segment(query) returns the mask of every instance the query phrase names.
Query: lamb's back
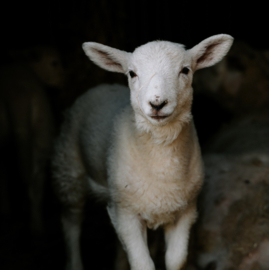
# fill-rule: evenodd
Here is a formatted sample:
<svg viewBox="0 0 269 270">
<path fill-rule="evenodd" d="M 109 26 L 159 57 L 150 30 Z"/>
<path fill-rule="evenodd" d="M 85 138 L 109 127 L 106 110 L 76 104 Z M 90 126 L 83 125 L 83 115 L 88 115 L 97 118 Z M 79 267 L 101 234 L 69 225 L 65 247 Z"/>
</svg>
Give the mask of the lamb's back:
<svg viewBox="0 0 269 270">
<path fill-rule="evenodd" d="M 55 189 L 61 202 L 75 205 L 83 201 L 84 195 L 89 189 L 87 185 L 89 178 L 106 186 L 106 167 L 107 151 L 111 143 L 111 138 L 114 120 L 119 112 L 130 103 L 129 98 L 129 88 L 119 85 L 101 85 L 89 90 L 77 99 L 73 106 L 66 113 L 64 122 L 59 136 L 55 143 L 54 156 L 52 161 Z"/>
<path fill-rule="evenodd" d="M 98 178 L 105 178 L 106 168 L 105 168 L 107 157 L 107 152 L 113 140 L 112 136 L 113 126 L 118 114 L 123 111 L 126 106 L 130 105 L 130 97 L 129 90 L 127 87 L 119 85 L 101 85 L 91 90 L 79 99 L 78 102 L 84 103 L 83 105 L 85 112 L 81 121 L 82 121 L 79 127 L 79 141 L 80 143 L 82 156 L 87 167 L 87 171 L 94 180 L 98 180 Z"/>
</svg>

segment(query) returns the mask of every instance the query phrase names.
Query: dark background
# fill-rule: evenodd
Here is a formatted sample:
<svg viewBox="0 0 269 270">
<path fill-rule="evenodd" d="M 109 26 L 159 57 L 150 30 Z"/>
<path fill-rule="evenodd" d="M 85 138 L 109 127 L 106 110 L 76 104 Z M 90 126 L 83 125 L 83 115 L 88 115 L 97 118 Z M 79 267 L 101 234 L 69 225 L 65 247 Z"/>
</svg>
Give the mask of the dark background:
<svg viewBox="0 0 269 270">
<path fill-rule="evenodd" d="M 110 1 L 106 0 L 94 1 L 79 0 L 75 1 L 51 0 L 41 0 L 36 2 L 23 1 L 17 2 L 9 1 L 1 4 L 1 47 L 6 49 L 15 48 L 37 44 L 55 44 L 61 49 L 72 48 L 77 42 L 90 41 L 104 42 L 108 45 L 115 46 L 119 45 L 123 49 L 132 51 L 137 46 L 149 41 L 156 39 L 168 40 L 185 44 L 189 47 L 194 45 L 201 40 L 214 34 L 226 33 L 244 41 L 257 48 L 268 48 L 267 32 L 268 18 L 268 13 L 265 2 L 253 1 L 244 2 L 210 1 L 157 1 L 153 2 L 145 1 L 126 1 L 120 0 Z"/>
<path fill-rule="evenodd" d="M 124 76 L 103 71 L 93 65 L 82 52 L 81 43 L 88 41 L 98 42 L 127 51 L 132 51 L 138 46 L 149 41 L 159 39 L 182 43 L 190 48 L 209 36 L 222 33 L 231 34 L 235 39 L 244 41 L 255 49 L 265 50 L 269 48 L 268 27 L 268 10 L 265 5 L 257 1 L 236 3 L 224 1 L 176 1 L 158 0 L 154 2 L 142 1 L 107 0 L 93 1 L 78 0 L 74 1 L 52 0 L 40 0 L 35 2 L 23 1 L 6 1 L 1 3 L 0 16 L 0 65 L 10 61 L 9 53 L 14 50 L 21 50 L 38 45 L 48 45 L 56 47 L 60 52 L 68 75 L 66 86 L 63 92 L 51 94 L 57 126 L 61 124 L 63 111 L 70 106 L 76 97 L 90 87 L 103 82 L 114 82 L 127 83 Z M 29 230 L 27 206 L 27 199 L 25 187 L 17 181 L 17 192 L 14 196 L 13 206 L 24 204 L 24 209 L 8 217 L 1 225 L 0 252 L 0 268 L 4 270 L 11 269 L 63 269 L 65 260 L 64 247 L 61 235 L 59 214 L 60 208 L 48 181 L 46 188 L 44 207 L 46 233 L 40 237 L 33 237 Z M 87 205 L 88 210 L 84 225 L 82 245 L 83 249 L 83 259 L 87 269 L 112 269 L 113 260 L 115 252 L 114 247 L 115 235 L 102 205 L 100 211 L 92 202 Z M 91 215 L 99 218 L 90 219 Z"/>
</svg>

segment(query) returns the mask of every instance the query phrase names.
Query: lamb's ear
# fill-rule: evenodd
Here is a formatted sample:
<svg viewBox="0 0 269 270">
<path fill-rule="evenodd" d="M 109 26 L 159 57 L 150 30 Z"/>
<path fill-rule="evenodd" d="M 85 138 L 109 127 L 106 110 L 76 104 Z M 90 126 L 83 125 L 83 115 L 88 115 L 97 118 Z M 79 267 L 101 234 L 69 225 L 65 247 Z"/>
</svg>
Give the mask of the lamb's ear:
<svg viewBox="0 0 269 270">
<path fill-rule="evenodd" d="M 191 49 L 189 51 L 191 54 L 193 63 L 192 63 L 194 71 L 195 70 L 196 70 L 214 65 L 215 64 L 221 60 L 226 55 L 230 48 L 233 42 L 233 37 L 229 36 L 231 35 L 219 34 L 221 35 L 216 35 L 208 38 L 204 40 L 197 45 L 195 46 Z"/>
<path fill-rule="evenodd" d="M 96 64 L 102 68 L 113 72 L 126 73 L 128 69 L 128 60 L 130 56 L 130 53 L 109 47 L 98 43 L 92 42 L 87 42 L 82 45 L 84 51 L 89 58 Z"/>
</svg>

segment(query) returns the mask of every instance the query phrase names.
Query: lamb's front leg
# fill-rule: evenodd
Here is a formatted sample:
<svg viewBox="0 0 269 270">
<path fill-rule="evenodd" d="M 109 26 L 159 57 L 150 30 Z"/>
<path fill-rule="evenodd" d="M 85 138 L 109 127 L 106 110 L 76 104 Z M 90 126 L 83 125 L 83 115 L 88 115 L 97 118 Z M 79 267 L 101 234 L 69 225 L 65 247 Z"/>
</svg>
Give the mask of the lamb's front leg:
<svg viewBox="0 0 269 270">
<path fill-rule="evenodd" d="M 167 270 L 181 270 L 184 265 L 186 261 L 187 257 L 188 244 L 190 229 L 195 220 L 197 215 L 196 210 L 196 205 L 191 205 L 181 214 L 179 218 L 175 223 L 165 226 L 165 232 L 166 250 L 165 261 Z"/>
<path fill-rule="evenodd" d="M 125 251 L 127 252 L 128 259 L 132 270 L 155 270 L 154 264 L 150 256 L 147 244 L 147 231 L 146 224 L 143 223 L 138 216 L 127 209 L 114 206 L 109 206 L 107 209 L 112 222 Z"/>
</svg>

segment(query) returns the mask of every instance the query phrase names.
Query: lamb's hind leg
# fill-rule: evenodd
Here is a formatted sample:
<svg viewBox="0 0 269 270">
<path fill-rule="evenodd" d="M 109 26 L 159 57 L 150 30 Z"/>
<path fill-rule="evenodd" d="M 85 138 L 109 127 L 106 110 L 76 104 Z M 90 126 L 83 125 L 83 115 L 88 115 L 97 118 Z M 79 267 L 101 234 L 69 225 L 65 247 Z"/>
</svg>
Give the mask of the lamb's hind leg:
<svg viewBox="0 0 269 270">
<path fill-rule="evenodd" d="M 77 152 L 72 145 L 64 136 L 66 132 L 64 132 L 56 144 L 54 157 L 52 161 L 53 181 L 55 192 L 62 206 L 62 217 L 61 215 L 64 236 L 67 259 L 66 270 L 83 270 L 80 252 L 80 242 L 81 226 L 83 215 L 83 210 L 88 190 L 86 181 L 85 170 Z"/>
<path fill-rule="evenodd" d="M 70 176 L 72 172 L 65 170 L 60 170 L 61 166 L 54 168 L 54 182 L 55 190 L 62 205 L 62 221 L 63 231 L 65 243 L 67 264 L 66 265 L 66 270 L 81 270 L 83 269 L 80 252 L 80 242 L 81 226 L 83 215 L 83 211 L 84 205 L 86 198 L 87 193 L 87 189 L 85 181 L 85 177 L 81 174 L 76 176 Z"/>
<path fill-rule="evenodd" d="M 64 237 L 66 248 L 66 253 L 67 259 L 66 270 L 82 270 L 83 268 L 81 257 L 80 247 L 80 243 L 81 225 L 83 213 L 83 207 L 68 207 L 70 208 L 65 208 L 62 213 L 62 221 Z"/>
</svg>

